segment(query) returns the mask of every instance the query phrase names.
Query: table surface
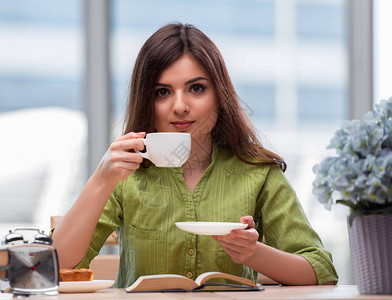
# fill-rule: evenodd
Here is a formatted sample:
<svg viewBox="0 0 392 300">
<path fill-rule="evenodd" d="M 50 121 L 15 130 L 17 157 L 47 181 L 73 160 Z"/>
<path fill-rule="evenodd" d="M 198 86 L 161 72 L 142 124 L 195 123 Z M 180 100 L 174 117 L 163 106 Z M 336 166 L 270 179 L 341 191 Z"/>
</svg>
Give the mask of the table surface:
<svg viewBox="0 0 392 300">
<path fill-rule="evenodd" d="M 63 293 L 53 296 L 35 296 L 29 299 L 39 300 L 38 299 L 54 300 L 69 299 L 77 300 L 90 299 L 100 300 L 98 299 L 109 299 L 113 300 L 120 299 L 155 299 L 160 298 L 165 300 L 172 299 L 201 299 L 205 300 L 212 299 L 264 299 L 283 299 L 295 300 L 314 299 L 360 299 L 381 300 L 388 299 L 392 300 L 392 295 L 360 295 L 355 285 L 340 285 L 336 286 L 265 286 L 265 291 L 255 292 L 202 292 L 186 293 L 182 292 L 174 293 L 127 293 L 122 289 L 111 288 L 98 291 L 91 293 Z M 12 299 L 12 294 L 8 293 L 0 293 L 0 299 Z"/>
</svg>

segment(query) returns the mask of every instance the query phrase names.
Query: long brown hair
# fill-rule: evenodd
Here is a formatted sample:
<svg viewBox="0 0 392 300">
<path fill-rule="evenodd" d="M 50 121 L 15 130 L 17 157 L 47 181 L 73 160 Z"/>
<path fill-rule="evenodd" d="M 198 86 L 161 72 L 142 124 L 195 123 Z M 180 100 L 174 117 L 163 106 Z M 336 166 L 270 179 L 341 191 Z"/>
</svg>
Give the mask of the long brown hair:
<svg viewBox="0 0 392 300">
<path fill-rule="evenodd" d="M 285 172 L 286 162 L 278 155 L 264 148 L 256 134 L 256 130 L 241 106 L 221 54 L 216 45 L 203 33 L 192 25 L 177 23 L 166 25 L 155 32 L 143 45 L 136 60 L 131 79 L 129 100 L 125 123 L 124 133 L 142 131 L 153 132 L 154 106 L 154 90 L 161 72 L 173 62 L 185 54 L 190 55 L 202 66 L 212 80 L 218 100 L 218 119 L 212 131 L 212 141 L 220 147 L 229 147 L 237 157 L 246 163 L 255 165 L 276 164 Z"/>
</svg>

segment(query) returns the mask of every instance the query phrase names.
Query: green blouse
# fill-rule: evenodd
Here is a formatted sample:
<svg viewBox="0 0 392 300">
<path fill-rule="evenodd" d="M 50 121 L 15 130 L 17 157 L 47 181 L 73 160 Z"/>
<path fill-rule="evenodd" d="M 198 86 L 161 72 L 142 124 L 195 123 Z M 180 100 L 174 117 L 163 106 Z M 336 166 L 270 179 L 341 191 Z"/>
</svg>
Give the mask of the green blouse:
<svg viewBox="0 0 392 300">
<path fill-rule="evenodd" d="M 293 190 L 278 166 L 254 166 L 241 162 L 230 150 L 214 148 L 211 163 L 197 184 L 192 196 L 182 176 L 182 168 L 158 168 L 151 164 L 147 167 L 141 167 L 133 174 L 118 184 L 108 201 L 97 225 L 87 255 L 77 267 L 88 267 L 90 261 L 98 254 L 106 239 L 116 229 L 119 236 L 120 264 L 116 283 L 116 287 L 125 287 L 130 285 L 141 275 L 170 273 L 183 275 L 193 279 L 204 272 L 215 271 L 230 273 L 257 281 L 257 272 L 246 266 L 232 262 L 231 258 L 211 236 L 197 235 L 180 230 L 175 226 L 174 222 L 206 221 L 239 222 L 241 216 L 252 215 L 256 223 L 256 228 L 260 235 L 260 242 L 264 236 L 267 244 L 280 250 L 301 255 L 310 262 L 316 272 L 319 284 L 338 280 L 330 253 L 325 250 L 319 237 L 311 227 Z"/>
</svg>

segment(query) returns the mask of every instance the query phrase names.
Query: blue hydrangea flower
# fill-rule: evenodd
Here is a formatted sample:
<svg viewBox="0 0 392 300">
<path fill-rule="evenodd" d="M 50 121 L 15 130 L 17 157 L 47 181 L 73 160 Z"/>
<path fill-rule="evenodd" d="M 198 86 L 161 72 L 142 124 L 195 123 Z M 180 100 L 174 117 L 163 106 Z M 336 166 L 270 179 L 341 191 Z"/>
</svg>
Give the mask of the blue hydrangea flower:
<svg viewBox="0 0 392 300">
<path fill-rule="evenodd" d="M 380 205 L 392 206 L 392 97 L 375 105 L 375 109 L 365 115 L 362 122 L 358 120 L 345 121 L 340 128 L 336 131 L 327 148 L 336 150 L 336 156 L 328 157 L 313 167 L 313 171 L 316 175 L 313 185 L 313 192 L 321 203 L 328 209 L 338 201 L 354 209 L 364 206 L 368 208 Z"/>
</svg>

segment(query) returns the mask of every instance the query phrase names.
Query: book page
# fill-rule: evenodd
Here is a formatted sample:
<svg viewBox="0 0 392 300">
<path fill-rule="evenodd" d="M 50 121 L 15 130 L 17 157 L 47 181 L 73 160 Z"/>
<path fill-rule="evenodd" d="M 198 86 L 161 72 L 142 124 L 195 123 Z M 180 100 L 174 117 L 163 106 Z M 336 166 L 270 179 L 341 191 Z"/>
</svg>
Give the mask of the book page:
<svg viewBox="0 0 392 300">
<path fill-rule="evenodd" d="M 180 275 L 174 274 L 160 274 L 156 275 L 147 275 L 141 276 L 130 286 L 125 289 L 127 292 L 148 291 L 175 290 L 192 290 L 198 286 L 194 281 L 186 277 Z"/>
<path fill-rule="evenodd" d="M 201 285 L 205 283 L 211 279 L 218 278 L 228 279 L 239 283 L 240 284 L 244 284 L 248 286 L 254 287 L 258 287 L 257 286 L 252 280 L 234 275 L 226 273 L 218 272 L 207 272 L 198 276 L 195 281 L 197 285 Z"/>
</svg>

